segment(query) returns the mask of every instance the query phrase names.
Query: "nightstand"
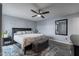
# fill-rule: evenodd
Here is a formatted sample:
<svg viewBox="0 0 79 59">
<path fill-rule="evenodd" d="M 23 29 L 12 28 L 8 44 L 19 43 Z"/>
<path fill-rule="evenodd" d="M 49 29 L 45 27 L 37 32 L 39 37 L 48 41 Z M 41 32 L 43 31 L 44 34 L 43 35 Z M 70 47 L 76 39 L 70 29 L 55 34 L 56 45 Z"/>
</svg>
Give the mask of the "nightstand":
<svg viewBox="0 0 79 59">
<path fill-rule="evenodd" d="M 8 45 L 9 45 L 13 42 L 12 41 L 11 37 L 7 37 L 3 38 L 3 46 Z"/>
</svg>

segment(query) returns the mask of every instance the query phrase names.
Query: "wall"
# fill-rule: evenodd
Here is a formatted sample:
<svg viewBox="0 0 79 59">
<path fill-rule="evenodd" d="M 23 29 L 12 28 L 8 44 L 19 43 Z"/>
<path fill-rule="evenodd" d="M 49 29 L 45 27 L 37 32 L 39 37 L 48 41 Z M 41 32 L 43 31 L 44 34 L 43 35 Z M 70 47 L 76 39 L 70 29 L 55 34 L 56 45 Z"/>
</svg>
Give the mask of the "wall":
<svg viewBox="0 0 79 59">
<path fill-rule="evenodd" d="M 55 35 L 55 20 L 58 20 L 62 18 L 53 18 L 51 19 L 50 19 L 42 21 L 37 22 L 37 28 L 39 32 L 52 37 L 55 38 L 52 40 L 58 41 L 64 43 L 66 42 L 67 43 L 71 42 L 70 41 L 68 37 L 68 36 L 59 35 Z M 67 39 L 68 39 L 68 40 L 67 41 Z"/>
<path fill-rule="evenodd" d="M 54 40 L 64 43 L 71 44 L 70 35 L 75 34 L 79 34 L 79 14 L 71 14 L 73 15 L 63 16 L 65 17 L 52 18 L 42 21 L 37 22 L 37 28 L 39 32 L 44 34 L 47 35 L 54 37 Z M 68 36 L 59 35 L 55 35 L 55 20 L 59 20 L 64 18 L 67 18 L 68 20 Z"/>
<path fill-rule="evenodd" d="M 69 19 L 69 28 L 68 26 L 69 30 L 68 29 L 69 33 L 68 32 L 69 35 L 74 34 L 79 34 L 79 14 L 72 14 L 74 15 L 67 16 L 65 17 Z"/>
<path fill-rule="evenodd" d="M 39 32 L 49 36 L 54 37 L 54 40 L 64 43 L 70 44 L 71 40 L 70 39 L 70 35 L 75 34 L 79 34 L 79 14 L 73 14 L 71 15 L 65 16 L 63 17 L 51 18 L 44 20 L 36 22 L 31 21 L 19 18 L 17 18 L 9 16 L 3 16 L 2 21 L 2 23 L 3 27 L 2 25 L 3 29 L 2 27 L 3 31 L 9 30 L 8 31 L 11 36 L 11 33 L 13 27 L 18 27 L 19 29 L 19 27 L 23 28 L 32 27 L 34 31 L 35 28 L 37 28 Z M 64 18 L 67 18 L 68 20 L 68 36 L 59 35 L 55 35 L 55 20 L 59 20 Z"/>
<path fill-rule="evenodd" d="M 55 22 L 54 21 L 56 20 L 52 19 L 53 20 L 50 19 L 48 20 L 38 21 L 37 24 L 37 28 L 39 32 L 49 36 L 52 36 L 56 34 L 54 34 L 55 32 L 55 25 L 54 27 Z"/>
<path fill-rule="evenodd" d="M 8 32 L 10 36 L 12 32 L 12 28 L 32 28 L 34 31 L 35 27 L 35 23 L 32 21 L 24 19 L 13 17 L 5 15 L 3 15 L 2 18 L 2 27 L 3 31 L 2 29 L 3 32 L 8 31 Z"/>
</svg>

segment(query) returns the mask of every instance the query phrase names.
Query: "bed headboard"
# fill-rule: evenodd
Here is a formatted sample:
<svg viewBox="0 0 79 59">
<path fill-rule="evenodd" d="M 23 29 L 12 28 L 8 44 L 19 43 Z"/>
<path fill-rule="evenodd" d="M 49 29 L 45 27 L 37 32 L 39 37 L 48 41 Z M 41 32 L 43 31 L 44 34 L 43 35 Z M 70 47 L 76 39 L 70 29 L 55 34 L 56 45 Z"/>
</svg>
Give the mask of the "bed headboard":
<svg viewBox="0 0 79 59">
<path fill-rule="evenodd" d="M 32 31 L 32 28 L 12 28 L 12 40 L 14 36 L 14 32 L 15 33 L 18 31 Z"/>
</svg>

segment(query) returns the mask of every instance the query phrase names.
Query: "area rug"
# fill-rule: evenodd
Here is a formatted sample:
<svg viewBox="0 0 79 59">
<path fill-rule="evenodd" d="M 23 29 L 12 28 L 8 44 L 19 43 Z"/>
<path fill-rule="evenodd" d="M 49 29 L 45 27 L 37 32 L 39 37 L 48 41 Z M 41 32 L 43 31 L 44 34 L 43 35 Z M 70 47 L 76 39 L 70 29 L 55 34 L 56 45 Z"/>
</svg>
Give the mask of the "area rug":
<svg viewBox="0 0 79 59">
<path fill-rule="evenodd" d="M 3 46 L 2 49 L 2 55 L 5 56 L 22 56 L 23 55 L 23 51 L 18 47 L 14 44 L 13 45 Z"/>
<path fill-rule="evenodd" d="M 2 55 L 5 56 L 24 56 L 23 51 L 17 46 L 14 44 L 13 45 L 3 46 L 2 49 Z M 27 51 L 26 55 L 25 56 L 55 56 L 56 52 L 60 49 L 58 47 L 54 47 L 50 49 L 49 46 L 48 48 L 43 51 L 43 52 L 39 54 L 40 53 L 35 53 L 32 51 Z"/>
</svg>

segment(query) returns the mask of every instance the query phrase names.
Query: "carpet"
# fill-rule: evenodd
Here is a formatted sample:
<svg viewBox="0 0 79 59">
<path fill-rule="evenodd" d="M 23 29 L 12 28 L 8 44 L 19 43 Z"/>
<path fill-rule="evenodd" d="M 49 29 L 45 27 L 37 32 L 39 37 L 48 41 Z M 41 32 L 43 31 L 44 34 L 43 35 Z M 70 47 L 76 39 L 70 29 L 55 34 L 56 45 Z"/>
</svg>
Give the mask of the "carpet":
<svg viewBox="0 0 79 59">
<path fill-rule="evenodd" d="M 14 44 L 13 45 L 3 46 L 2 49 L 2 56 L 23 56 L 24 55 L 22 50 Z M 44 55 L 48 56 L 46 55 L 50 56 L 50 54 L 53 55 L 54 55 L 54 54 L 55 52 L 53 50 L 54 53 L 51 53 L 50 48 L 45 49 L 42 53 L 35 53 L 32 51 L 28 51 L 26 52 L 26 56 L 46 56 Z"/>
<path fill-rule="evenodd" d="M 49 47 L 43 51 L 41 52 L 43 53 L 35 53 L 32 51 L 28 51 L 27 50 L 26 55 L 24 55 L 22 50 L 14 44 L 13 45 L 9 45 L 5 46 L 2 47 L 2 56 L 68 56 L 69 54 L 70 53 L 66 51 L 68 50 L 64 50 L 57 47 L 56 46 L 51 48 Z"/>
</svg>

